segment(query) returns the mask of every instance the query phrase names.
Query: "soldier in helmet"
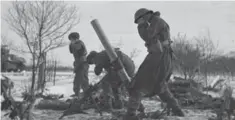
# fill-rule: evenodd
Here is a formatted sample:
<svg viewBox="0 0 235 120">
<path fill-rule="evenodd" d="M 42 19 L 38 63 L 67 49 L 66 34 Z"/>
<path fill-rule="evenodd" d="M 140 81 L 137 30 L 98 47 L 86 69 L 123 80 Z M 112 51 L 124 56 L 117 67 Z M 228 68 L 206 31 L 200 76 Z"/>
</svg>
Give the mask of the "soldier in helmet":
<svg viewBox="0 0 235 120">
<path fill-rule="evenodd" d="M 102 79 L 102 88 L 104 91 L 105 96 L 105 100 L 107 100 L 107 104 L 104 107 L 112 111 L 114 107 L 115 108 L 120 109 L 123 107 L 123 102 L 121 94 L 122 94 L 123 90 L 120 86 L 122 81 L 117 72 L 113 68 L 110 60 L 105 50 L 100 52 L 92 51 L 91 51 L 87 58 L 88 63 L 90 64 L 94 64 L 95 66 L 94 70 L 96 75 L 100 75 L 103 69 L 105 69 L 107 73 Z M 132 61 L 130 57 L 125 54 L 118 49 L 115 49 L 115 51 L 122 62 L 126 71 L 130 78 L 134 76 L 135 68 L 134 62 Z"/>
<path fill-rule="evenodd" d="M 169 107 L 172 108 L 172 112 L 176 115 L 181 116 L 185 116 L 181 109 L 177 100 L 173 96 L 169 90 L 167 83 L 172 73 L 172 55 L 171 57 L 172 51 L 170 45 L 170 30 L 169 26 L 160 16 L 160 12 L 154 12 L 144 8 L 140 8 L 135 14 L 135 23 L 138 24 L 138 31 L 141 38 L 145 41 L 145 45 L 148 50 L 148 54 L 143 62 L 139 68 L 136 74 L 133 78 L 130 87 L 129 95 L 130 95 L 127 112 L 125 116 L 124 115 L 124 120 L 135 120 L 140 119 L 136 115 L 136 111 L 143 97 L 150 97 L 156 95 L 160 97 L 162 101 L 166 102 Z"/>
<path fill-rule="evenodd" d="M 89 66 L 86 60 L 87 50 L 85 44 L 79 39 L 80 37 L 79 33 L 75 32 L 73 32 L 69 34 L 68 38 L 70 41 L 69 49 L 71 54 L 73 54 L 75 60 L 73 64 L 74 66 L 74 70 L 75 76 L 73 84 L 74 84 L 73 89 L 75 96 L 79 97 L 80 90 L 80 86 L 84 92 L 88 87 L 89 84 L 88 73 Z"/>
</svg>

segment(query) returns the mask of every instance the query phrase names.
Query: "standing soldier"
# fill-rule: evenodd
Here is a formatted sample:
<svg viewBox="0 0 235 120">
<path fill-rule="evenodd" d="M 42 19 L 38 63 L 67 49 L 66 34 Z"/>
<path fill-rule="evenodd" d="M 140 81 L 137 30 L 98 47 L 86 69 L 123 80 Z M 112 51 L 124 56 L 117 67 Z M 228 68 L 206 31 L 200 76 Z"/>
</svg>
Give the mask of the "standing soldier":
<svg viewBox="0 0 235 120">
<path fill-rule="evenodd" d="M 14 82 L 12 81 L 7 77 L 3 75 L 0 75 L 1 79 L 1 95 L 3 95 L 4 99 L 8 99 L 8 98 L 11 94 L 11 88 L 12 90 L 14 86 Z"/>
<path fill-rule="evenodd" d="M 172 112 L 176 115 L 181 116 L 185 116 L 181 109 L 177 101 L 170 92 L 168 87 L 167 82 L 170 77 L 172 73 L 172 58 L 171 54 L 172 51 L 170 45 L 170 30 L 169 26 L 160 16 L 160 12 L 154 12 L 150 10 L 144 8 L 140 8 L 135 14 L 135 23 L 138 24 L 138 31 L 141 38 L 145 41 L 145 45 L 148 50 L 148 54 L 143 62 L 139 68 L 136 74 L 133 78 L 132 82 L 130 86 L 130 90 L 129 95 L 130 95 L 127 112 L 125 116 L 124 115 L 124 120 L 136 120 L 140 119 L 136 115 L 136 111 L 138 108 L 142 98 L 145 97 L 150 97 L 158 94 L 162 101 L 166 102 L 169 107 L 172 108 Z"/>
<path fill-rule="evenodd" d="M 122 89 L 120 87 L 122 81 L 117 72 L 113 68 L 110 60 L 106 52 L 106 51 L 97 52 L 95 51 L 91 51 L 87 58 L 89 64 L 95 64 L 95 66 L 94 70 L 96 75 L 100 75 L 103 69 L 105 69 L 107 73 L 102 79 L 102 87 L 104 91 L 105 96 L 105 100 L 107 100 L 106 108 L 112 111 L 113 107 L 113 103 L 115 103 L 115 108 L 119 108 L 119 109 L 123 108 L 123 103 L 121 93 L 122 93 Z M 117 49 L 115 49 L 116 52 L 118 56 L 122 62 L 127 73 L 129 77 L 133 77 L 134 76 L 135 68 L 134 62 L 131 59 L 131 58 L 119 50 Z"/>
<path fill-rule="evenodd" d="M 69 34 L 68 38 L 70 41 L 71 42 L 69 46 L 70 53 L 73 54 L 75 60 L 73 64 L 74 66 L 74 70 L 75 76 L 73 84 L 74 85 L 73 88 L 75 95 L 75 96 L 79 97 L 80 90 L 80 86 L 84 92 L 88 87 L 89 84 L 88 73 L 89 66 L 86 60 L 87 50 L 84 43 L 79 39 L 80 37 L 79 33 L 75 32 L 74 32 L 70 34 Z"/>
<path fill-rule="evenodd" d="M 2 72 L 3 72 L 7 71 L 7 67 L 9 55 L 9 51 L 10 52 L 8 48 L 7 47 L 9 46 L 5 45 L 1 45 L 1 68 Z"/>
</svg>

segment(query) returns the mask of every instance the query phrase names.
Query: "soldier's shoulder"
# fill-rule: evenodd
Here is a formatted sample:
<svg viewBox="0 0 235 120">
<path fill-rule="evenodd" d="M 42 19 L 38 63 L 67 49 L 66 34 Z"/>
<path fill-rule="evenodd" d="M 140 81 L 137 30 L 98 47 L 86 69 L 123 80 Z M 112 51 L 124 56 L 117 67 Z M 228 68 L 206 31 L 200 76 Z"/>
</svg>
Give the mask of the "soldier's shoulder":
<svg viewBox="0 0 235 120">
<path fill-rule="evenodd" d="M 81 40 L 77 40 L 74 44 L 83 44 L 85 43 Z"/>
<path fill-rule="evenodd" d="M 84 46 L 84 45 L 83 41 L 79 40 L 76 41 L 76 42 L 71 45 L 76 47 L 80 46 Z"/>
<path fill-rule="evenodd" d="M 99 51 L 96 57 L 98 59 L 102 61 L 107 61 L 105 60 L 109 59 L 107 52 L 104 50 L 100 52 Z"/>
<path fill-rule="evenodd" d="M 98 52 L 98 55 L 102 56 L 106 56 L 107 54 L 105 50 L 100 51 L 102 52 Z"/>
<path fill-rule="evenodd" d="M 166 26 L 168 28 L 170 28 L 168 24 L 164 19 L 159 16 L 155 16 L 153 19 L 158 23 L 156 24 L 160 24 Z"/>
<path fill-rule="evenodd" d="M 153 15 L 152 17 L 152 21 L 157 21 L 159 23 L 160 22 L 161 23 L 165 23 L 166 21 L 162 18 L 159 16 Z"/>
<path fill-rule="evenodd" d="M 70 43 L 69 46 L 71 48 L 73 48 L 77 45 L 74 43 Z"/>
</svg>

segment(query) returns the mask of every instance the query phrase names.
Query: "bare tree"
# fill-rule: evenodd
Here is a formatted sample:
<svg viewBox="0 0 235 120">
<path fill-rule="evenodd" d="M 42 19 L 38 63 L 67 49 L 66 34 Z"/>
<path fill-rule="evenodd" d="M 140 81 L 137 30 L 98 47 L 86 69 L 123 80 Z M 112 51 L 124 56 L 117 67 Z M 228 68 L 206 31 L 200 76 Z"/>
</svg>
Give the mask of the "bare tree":
<svg viewBox="0 0 235 120">
<path fill-rule="evenodd" d="M 6 45 L 8 49 L 15 52 L 20 53 L 28 53 L 26 51 L 21 48 L 25 48 L 24 47 L 18 44 L 12 43 L 14 42 L 5 35 L 1 34 L 1 46 L 5 46 L 6 48 Z"/>
<path fill-rule="evenodd" d="M 1 46 L 8 46 L 9 47 L 13 45 L 13 42 L 6 37 L 5 35 L 1 34 Z"/>
<path fill-rule="evenodd" d="M 51 50 L 66 45 L 63 39 L 64 35 L 74 26 L 78 23 L 79 19 L 77 14 L 78 10 L 77 7 L 68 5 L 63 2 L 43 1 L 32 1 L 28 2 L 19 1 L 21 2 L 15 1 L 17 2 L 12 2 L 12 8 L 10 8 L 7 16 L 6 17 L 6 21 L 10 26 L 20 37 L 24 39 L 24 41 L 27 46 L 29 51 L 32 55 L 33 61 L 33 79 L 32 88 L 34 88 L 35 68 L 40 64 L 40 60 L 44 53 L 46 53 Z"/>
<path fill-rule="evenodd" d="M 131 51 L 130 56 L 130 58 L 133 59 L 138 56 L 141 51 L 142 50 L 140 50 L 136 48 L 135 48 Z"/>
<path fill-rule="evenodd" d="M 45 62 L 45 54 L 49 51 L 67 44 L 63 40 L 64 35 L 70 31 L 72 27 L 79 23 L 78 8 L 72 5 L 72 6 L 67 4 L 63 2 L 47 1 L 13 1 L 11 9 L 10 7 L 7 14 L 4 18 L 14 32 L 20 36 L 23 40 L 28 49 L 23 50 L 31 54 L 33 59 L 32 72 L 32 78 L 31 93 L 33 96 L 34 91 L 36 72 L 40 64 Z"/>
<path fill-rule="evenodd" d="M 216 52 L 216 47 L 219 45 L 215 46 L 212 40 L 210 35 L 210 31 L 208 29 L 208 34 L 205 36 L 197 37 L 193 38 L 196 40 L 197 44 L 197 45 L 202 53 L 203 54 L 203 58 L 202 60 L 203 62 L 211 59 L 217 51 Z"/>
<path fill-rule="evenodd" d="M 195 74 L 198 70 L 199 64 L 200 66 L 200 61 L 201 55 L 200 51 L 198 47 L 193 45 L 187 38 L 186 35 L 182 35 L 178 34 L 179 35 L 175 38 L 172 39 L 174 39 L 174 43 L 172 47 L 175 55 L 177 59 L 173 62 L 175 62 L 175 68 L 181 72 L 183 73 L 185 79 L 193 79 L 195 76 Z"/>
<path fill-rule="evenodd" d="M 207 80 L 208 74 L 208 67 L 207 67 L 209 63 L 218 51 L 217 52 L 216 48 L 218 45 L 217 43 L 217 46 L 215 46 L 211 38 L 210 32 L 208 29 L 207 34 L 207 35 L 199 37 L 195 37 L 194 39 L 196 40 L 197 44 L 198 47 L 202 55 L 201 57 L 200 64 L 204 66 L 203 68 L 205 68 L 200 72 L 204 72 L 203 73 L 205 77 L 206 82 L 206 86 L 208 86 L 208 78 Z"/>
<path fill-rule="evenodd" d="M 116 44 L 114 46 L 117 48 L 121 48 L 125 45 L 124 44 L 122 40 L 122 37 L 120 37 L 120 38 Z"/>
<path fill-rule="evenodd" d="M 103 45 L 99 45 L 99 49 L 97 50 L 101 51 L 105 49 L 104 48 Z"/>
</svg>

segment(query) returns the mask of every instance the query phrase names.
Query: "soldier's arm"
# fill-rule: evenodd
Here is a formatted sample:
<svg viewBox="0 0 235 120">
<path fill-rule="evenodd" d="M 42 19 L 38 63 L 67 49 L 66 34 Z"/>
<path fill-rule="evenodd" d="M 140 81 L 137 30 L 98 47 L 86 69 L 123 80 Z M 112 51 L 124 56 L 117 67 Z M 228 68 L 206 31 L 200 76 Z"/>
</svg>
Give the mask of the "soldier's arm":
<svg viewBox="0 0 235 120">
<path fill-rule="evenodd" d="M 101 74 L 103 70 L 103 67 L 100 65 L 96 65 L 94 71 L 97 76 Z"/>
<path fill-rule="evenodd" d="M 87 50 L 85 45 L 83 41 L 80 41 L 81 48 L 79 48 L 83 50 L 82 53 L 87 54 Z"/>
<path fill-rule="evenodd" d="M 103 52 L 98 53 L 95 58 L 95 69 L 94 70 L 96 75 L 100 75 L 103 70 L 104 66 L 104 61 L 105 63 L 104 58 L 105 58 L 104 54 L 105 56 L 105 51 L 101 51 Z"/>
<path fill-rule="evenodd" d="M 138 24 L 138 32 L 140 36 L 144 41 L 148 41 L 148 32 L 147 34 L 148 31 L 147 30 L 149 26 L 147 22 L 140 24 Z"/>
<path fill-rule="evenodd" d="M 82 42 L 76 42 L 73 47 L 75 47 L 73 48 L 77 51 L 81 49 L 82 49 L 82 45 L 83 47 Z"/>
<path fill-rule="evenodd" d="M 158 16 L 154 16 L 154 18 L 152 18 L 150 25 L 147 30 L 149 40 L 150 39 L 151 39 L 158 36 L 160 32 L 164 29 L 165 24 L 163 20 L 159 17 Z"/>
<path fill-rule="evenodd" d="M 72 51 L 72 45 L 70 43 L 69 48 L 70 53 L 74 53 Z"/>
</svg>

